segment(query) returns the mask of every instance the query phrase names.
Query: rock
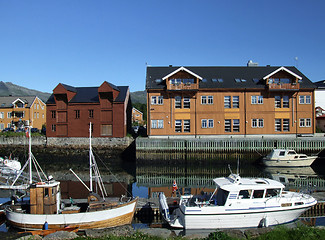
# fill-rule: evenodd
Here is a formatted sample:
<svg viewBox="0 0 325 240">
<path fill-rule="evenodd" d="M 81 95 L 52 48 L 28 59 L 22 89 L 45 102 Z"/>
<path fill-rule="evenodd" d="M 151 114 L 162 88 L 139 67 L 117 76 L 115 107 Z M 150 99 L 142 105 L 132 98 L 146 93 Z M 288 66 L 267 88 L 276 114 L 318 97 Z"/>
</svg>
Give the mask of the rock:
<svg viewBox="0 0 325 240">
<path fill-rule="evenodd" d="M 248 239 L 253 238 L 255 238 L 263 234 L 265 234 L 273 230 L 271 229 L 273 228 L 267 227 L 269 228 L 255 228 L 249 229 L 245 231 L 245 235 Z"/>
<path fill-rule="evenodd" d="M 43 238 L 45 240 L 45 239 L 48 240 L 54 240 L 69 239 L 73 239 L 78 237 L 78 235 L 77 234 L 73 232 L 62 231 L 58 231 L 54 233 L 48 235 Z"/>
<path fill-rule="evenodd" d="M 152 236 L 155 236 L 160 237 L 164 239 L 171 237 L 175 236 L 174 235 L 170 230 L 161 228 L 145 228 L 141 229 L 138 229 L 138 232 Z"/>
<path fill-rule="evenodd" d="M 224 233 L 233 238 L 240 239 L 246 239 L 245 233 L 243 231 L 234 229 L 228 229 L 230 230 L 226 229 L 228 230 L 223 230 Z"/>
<path fill-rule="evenodd" d="M 40 240 L 43 238 L 41 236 L 37 235 L 25 235 L 27 236 L 22 236 L 22 237 L 15 239 L 18 240 Z"/>
<path fill-rule="evenodd" d="M 112 235 L 113 236 L 129 236 L 136 232 L 135 231 L 132 227 L 131 225 L 124 225 L 126 226 L 121 226 L 112 228 L 98 229 L 89 229 L 85 230 L 85 236 L 93 238 L 100 237 Z"/>
</svg>

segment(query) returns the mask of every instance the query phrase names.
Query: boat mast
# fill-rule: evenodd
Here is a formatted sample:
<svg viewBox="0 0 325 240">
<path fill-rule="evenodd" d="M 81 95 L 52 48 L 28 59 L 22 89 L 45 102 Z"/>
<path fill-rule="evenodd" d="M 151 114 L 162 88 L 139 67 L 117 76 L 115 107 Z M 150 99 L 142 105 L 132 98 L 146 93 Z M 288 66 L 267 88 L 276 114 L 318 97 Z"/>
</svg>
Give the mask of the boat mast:
<svg viewBox="0 0 325 240">
<path fill-rule="evenodd" d="M 29 184 L 32 184 L 32 158 L 31 143 L 31 127 L 30 125 L 27 129 L 27 135 L 29 139 L 29 155 L 28 159 L 29 165 Z"/>
<path fill-rule="evenodd" d="M 89 130 L 89 147 L 90 145 L 89 150 L 89 169 L 90 173 L 89 171 L 90 181 L 90 192 L 94 191 L 93 190 L 93 185 L 92 180 L 93 182 L 92 175 L 92 152 L 91 139 L 92 135 L 91 137 L 92 128 L 92 124 L 90 121 L 89 127 L 90 125 Z"/>
</svg>

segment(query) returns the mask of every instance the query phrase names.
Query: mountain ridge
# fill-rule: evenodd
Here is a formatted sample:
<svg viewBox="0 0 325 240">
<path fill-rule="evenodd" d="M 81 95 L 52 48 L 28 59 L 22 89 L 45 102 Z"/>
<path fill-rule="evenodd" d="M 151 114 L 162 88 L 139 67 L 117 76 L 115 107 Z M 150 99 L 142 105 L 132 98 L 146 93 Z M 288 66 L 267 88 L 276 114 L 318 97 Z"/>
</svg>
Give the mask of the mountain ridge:
<svg viewBox="0 0 325 240">
<path fill-rule="evenodd" d="M 38 91 L 38 90 L 31 89 L 14 84 L 11 82 L 6 82 L 0 81 L 0 96 L 37 96 L 43 101 L 46 103 L 49 97 L 50 97 L 52 93 Z M 132 103 L 139 103 L 146 104 L 146 91 L 137 91 L 135 92 L 130 92 L 131 98 Z"/>
</svg>

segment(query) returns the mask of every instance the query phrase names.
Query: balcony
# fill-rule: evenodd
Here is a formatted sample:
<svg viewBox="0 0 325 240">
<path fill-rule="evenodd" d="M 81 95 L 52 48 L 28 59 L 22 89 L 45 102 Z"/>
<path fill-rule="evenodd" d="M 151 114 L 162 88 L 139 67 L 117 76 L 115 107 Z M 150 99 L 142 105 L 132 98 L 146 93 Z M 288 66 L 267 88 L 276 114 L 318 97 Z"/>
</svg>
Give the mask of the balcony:
<svg viewBox="0 0 325 240">
<path fill-rule="evenodd" d="M 198 90 L 198 88 L 197 84 L 183 83 L 179 83 L 177 84 L 169 84 L 168 90 Z"/>
<path fill-rule="evenodd" d="M 298 91 L 300 87 L 299 83 L 271 83 L 267 85 L 269 90 L 272 91 Z"/>
</svg>

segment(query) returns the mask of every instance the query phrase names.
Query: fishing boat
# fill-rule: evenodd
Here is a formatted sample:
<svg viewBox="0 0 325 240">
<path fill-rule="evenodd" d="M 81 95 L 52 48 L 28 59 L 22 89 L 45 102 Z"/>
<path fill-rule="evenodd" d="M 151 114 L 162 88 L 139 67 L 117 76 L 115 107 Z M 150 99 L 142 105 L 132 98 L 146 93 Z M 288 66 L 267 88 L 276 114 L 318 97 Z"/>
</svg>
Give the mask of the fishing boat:
<svg viewBox="0 0 325 240">
<path fill-rule="evenodd" d="M 39 170 L 40 167 L 31 151 L 31 138 L 29 138 L 29 158 L 22 170 L 29 164 L 29 183 L 23 186 L 16 186 L 20 189 L 24 188 L 29 191 L 30 199 L 25 201 L 17 201 L 6 207 L 6 217 L 8 222 L 13 226 L 22 229 L 31 230 L 42 229 L 45 224 L 50 229 L 54 229 L 63 228 L 67 226 L 72 227 L 76 227 L 80 230 L 92 228 L 105 228 L 119 226 L 131 223 L 134 215 L 136 205 L 138 198 L 134 199 L 124 197 L 113 202 L 105 198 L 106 192 L 92 151 L 91 142 L 91 125 L 90 123 L 89 136 L 90 147 L 89 152 L 90 180 L 89 187 L 84 183 L 89 191 L 89 195 L 85 205 L 78 205 L 64 206 L 61 199 L 60 182 L 56 181 L 51 176 L 47 177 L 42 170 L 36 172 L 41 179 L 37 182 L 33 181 L 32 176 L 32 164 Z M 98 194 L 93 192 L 93 180 L 98 188 L 103 196 L 101 198 Z M 10 187 L 15 190 L 15 180 Z"/>
<path fill-rule="evenodd" d="M 303 167 L 310 166 L 314 161 L 317 157 L 318 156 L 308 156 L 305 154 L 299 154 L 294 151 L 295 150 L 279 149 L 273 149 L 269 154 L 262 159 L 263 164 L 269 167 Z"/>
<path fill-rule="evenodd" d="M 54 229 L 42 230 L 36 230 L 30 231 L 18 232 L 21 233 L 31 233 L 32 235 L 36 235 L 43 236 L 43 237 L 48 235 L 59 231 L 72 232 L 76 232 L 80 229 L 77 227 L 72 227 L 68 226 L 68 227 Z"/>
<path fill-rule="evenodd" d="M 284 190 L 285 186 L 281 183 L 271 179 L 263 178 L 242 178 L 237 174 L 231 174 L 227 177 L 215 178 L 213 180 L 216 185 L 215 191 L 210 195 L 201 195 L 197 196 L 191 195 L 182 195 L 180 198 L 179 207 L 170 214 L 164 193 L 160 193 L 159 198 L 161 211 L 164 218 L 171 227 L 189 229 L 217 229 L 263 227 L 282 224 L 294 221 L 305 211 L 313 206 L 318 202 L 311 196 L 306 194 L 286 191 Z"/>
</svg>

